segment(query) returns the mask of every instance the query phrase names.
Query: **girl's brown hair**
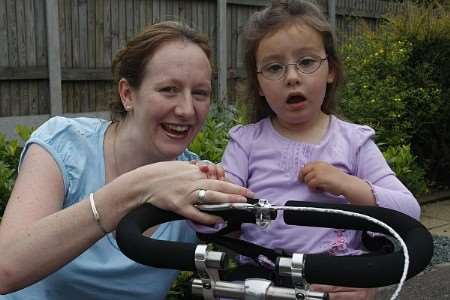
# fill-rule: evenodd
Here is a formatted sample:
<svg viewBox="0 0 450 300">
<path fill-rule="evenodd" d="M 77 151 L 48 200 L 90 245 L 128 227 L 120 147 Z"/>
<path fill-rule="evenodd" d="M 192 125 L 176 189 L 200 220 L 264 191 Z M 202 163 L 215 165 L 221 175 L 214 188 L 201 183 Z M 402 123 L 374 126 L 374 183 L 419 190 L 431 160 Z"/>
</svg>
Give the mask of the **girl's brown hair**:
<svg viewBox="0 0 450 300">
<path fill-rule="evenodd" d="M 247 87 L 248 101 L 247 110 L 249 115 L 248 118 L 250 122 L 256 122 L 266 117 L 275 115 L 264 97 L 259 95 L 259 85 L 257 77 L 257 73 L 256 53 L 261 42 L 266 36 L 279 30 L 288 25 L 297 23 L 304 24 L 318 31 L 322 37 L 330 68 L 335 71 L 335 77 L 333 82 L 328 84 L 322 108 L 323 112 L 329 114 L 335 112 L 335 99 L 337 87 L 341 84 L 343 77 L 342 64 L 340 59 L 337 54 L 335 34 L 329 23 L 316 4 L 310 1 L 300 0 L 273 0 L 271 5 L 263 10 L 257 12 L 252 15 L 244 31 L 243 37 L 244 45 L 244 62 L 247 74 L 247 78 L 248 82 Z"/>
<path fill-rule="evenodd" d="M 155 52 L 164 44 L 168 42 L 180 40 L 191 42 L 199 46 L 211 61 L 211 51 L 209 46 L 207 37 L 197 32 L 185 24 L 173 21 L 166 21 L 160 23 L 154 24 L 147 27 L 133 39 L 128 42 L 126 47 L 118 51 L 112 63 L 112 69 L 115 83 L 117 84 L 121 78 L 126 79 L 131 87 L 135 89 L 139 88 L 145 76 L 145 67 L 148 61 L 150 61 Z M 127 113 L 122 104 L 120 97 L 113 97 L 110 103 L 111 121 L 119 121 L 125 118 Z"/>
</svg>

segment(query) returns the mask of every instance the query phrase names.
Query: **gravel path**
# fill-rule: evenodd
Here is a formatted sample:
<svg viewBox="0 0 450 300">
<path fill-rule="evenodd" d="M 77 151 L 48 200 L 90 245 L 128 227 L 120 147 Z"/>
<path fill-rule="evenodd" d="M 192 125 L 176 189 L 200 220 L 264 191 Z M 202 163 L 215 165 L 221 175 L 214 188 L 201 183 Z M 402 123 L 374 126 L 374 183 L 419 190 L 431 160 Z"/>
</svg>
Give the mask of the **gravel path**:
<svg viewBox="0 0 450 300">
<path fill-rule="evenodd" d="M 431 266 L 443 263 L 450 263 L 450 239 L 449 237 L 441 236 L 433 236 L 434 244 L 434 254 L 430 264 Z"/>
</svg>

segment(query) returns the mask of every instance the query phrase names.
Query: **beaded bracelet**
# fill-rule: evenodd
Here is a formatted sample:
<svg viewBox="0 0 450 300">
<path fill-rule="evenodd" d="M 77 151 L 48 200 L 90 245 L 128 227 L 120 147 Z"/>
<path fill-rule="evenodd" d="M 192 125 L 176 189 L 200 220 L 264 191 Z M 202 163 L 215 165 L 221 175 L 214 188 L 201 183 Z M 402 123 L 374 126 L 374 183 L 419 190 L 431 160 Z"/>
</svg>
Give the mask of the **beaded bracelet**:
<svg viewBox="0 0 450 300">
<path fill-rule="evenodd" d="M 100 221 L 100 216 L 97 210 L 94 199 L 94 194 L 92 193 L 90 193 L 89 196 L 90 203 L 92 212 L 95 220 L 98 225 L 104 234 L 106 234 L 108 233 L 103 226 Z"/>
</svg>

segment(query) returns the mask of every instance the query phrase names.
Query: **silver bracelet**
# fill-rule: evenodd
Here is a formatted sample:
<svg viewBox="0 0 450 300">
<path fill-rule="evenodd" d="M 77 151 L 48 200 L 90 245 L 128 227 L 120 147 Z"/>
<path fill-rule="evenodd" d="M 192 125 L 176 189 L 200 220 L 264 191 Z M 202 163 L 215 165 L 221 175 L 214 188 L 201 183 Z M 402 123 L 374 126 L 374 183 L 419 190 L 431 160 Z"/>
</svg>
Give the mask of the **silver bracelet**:
<svg viewBox="0 0 450 300">
<path fill-rule="evenodd" d="M 100 221 L 100 216 L 97 210 L 94 199 L 94 193 L 90 193 L 89 196 L 90 203 L 92 212 L 95 220 L 98 225 L 104 234 L 106 234 L 108 233 L 103 226 Z"/>
</svg>

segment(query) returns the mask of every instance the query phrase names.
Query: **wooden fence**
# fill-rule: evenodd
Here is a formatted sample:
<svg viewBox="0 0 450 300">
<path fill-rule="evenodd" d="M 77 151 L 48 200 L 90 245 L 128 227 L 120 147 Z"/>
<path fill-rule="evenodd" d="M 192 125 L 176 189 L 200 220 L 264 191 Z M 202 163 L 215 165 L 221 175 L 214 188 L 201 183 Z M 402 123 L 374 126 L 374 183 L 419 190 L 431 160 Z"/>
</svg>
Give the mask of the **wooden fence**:
<svg viewBox="0 0 450 300">
<path fill-rule="evenodd" d="M 5 126 L 12 127 L 17 123 L 28 125 L 41 122 L 52 115 L 69 114 L 85 114 L 102 112 L 108 109 L 108 102 L 117 88 L 113 86 L 110 68 L 112 59 L 116 51 L 125 45 L 127 41 L 148 24 L 169 19 L 182 20 L 198 30 L 208 34 L 215 56 L 217 72 L 216 89 L 220 101 L 232 100 L 235 95 L 237 83 L 243 76 L 242 72 L 240 34 L 244 25 L 250 14 L 268 4 L 269 0 L 0 0 L 0 130 L 4 130 Z M 319 0 L 318 3 L 329 17 L 331 23 L 335 25 L 341 41 L 354 35 L 357 29 L 357 24 L 362 20 L 374 28 L 386 12 L 399 11 L 400 5 L 378 0 Z"/>
</svg>

